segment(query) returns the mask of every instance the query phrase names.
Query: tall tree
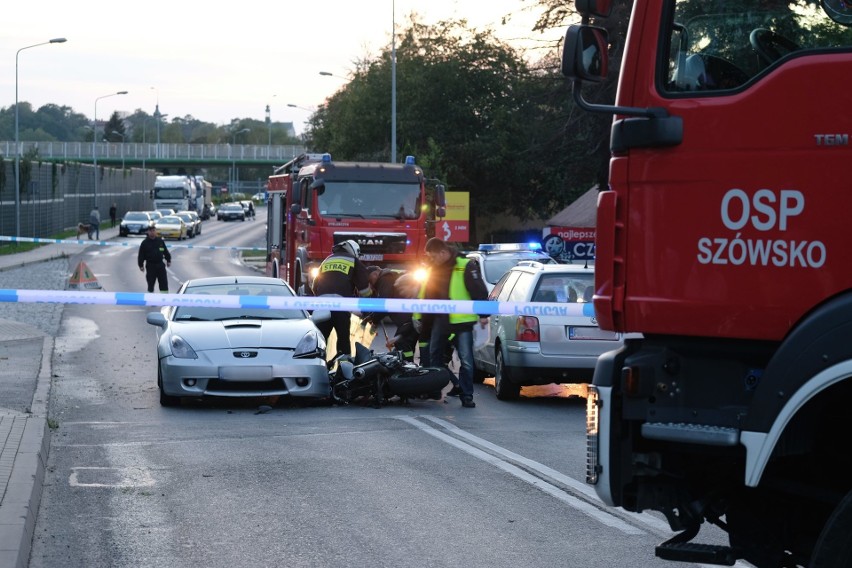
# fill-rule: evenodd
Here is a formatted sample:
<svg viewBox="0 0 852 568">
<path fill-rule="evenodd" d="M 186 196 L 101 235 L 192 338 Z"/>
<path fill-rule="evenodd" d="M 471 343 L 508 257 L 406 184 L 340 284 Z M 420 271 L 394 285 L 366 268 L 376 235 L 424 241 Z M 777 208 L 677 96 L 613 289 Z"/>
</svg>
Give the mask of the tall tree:
<svg viewBox="0 0 852 568">
<path fill-rule="evenodd" d="M 495 38 L 491 32 L 471 30 L 465 21 L 446 21 L 433 25 L 422 25 L 412 16 L 411 23 L 397 39 L 397 138 L 400 155 L 414 154 L 431 175 L 444 179 L 450 189 L 468 190 L 479 215 L 511 210 L 522 217 L 539 217 L 562 205 L 556 194 L 563 192 L 565 175 L 546 176 L 553 134 L 562 130 L 557 121 L 567 96 L 563 80 L 556 80 L 555 68 L 532 69 L 516 50 Z M 346 159 L 387 161 L 390 155 L 391 55 L 388 49 L 375 59 L 363 63 L 347 85 L 327 100 L 312 117 L 307 133 L 312 147 Z M 552 90 L 562 89 L 561 97 L 552 97 Z M 547 105 L 554 100 L 558 101 L 556 112 Z"/>
<path fill-rule="evenodd" d="M 124 142 L 125 137 L 127 135 L 124 123 L 117 111 L 114 111 L 107 122 L 104 127 L 103 138 L 104 139 L 110 142 Z"/>
</svg>

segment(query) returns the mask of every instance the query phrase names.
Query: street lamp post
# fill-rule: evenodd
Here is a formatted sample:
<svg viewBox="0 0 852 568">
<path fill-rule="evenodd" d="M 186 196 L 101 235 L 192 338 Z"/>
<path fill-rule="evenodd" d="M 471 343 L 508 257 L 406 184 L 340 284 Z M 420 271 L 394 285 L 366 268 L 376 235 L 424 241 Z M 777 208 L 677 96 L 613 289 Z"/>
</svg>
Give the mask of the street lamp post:
<svg viewBox="0 0 852 568">
<path fill-rule="evenodd" d="M 237 178 L 236 160 L 233 146 L 237 145 L 236 144 L 236 139 L 237 135 L 246 133 L 250 132 L 250 128 L 244 128 L 240 130 L 233 132 L 232 141 L 232 167 L 233 181 L 232 186 L 234 190 L 236 190 Z M 234 191 L 230 194 L 233 195 Z"/>
<path fill-rule="evenodd" d="M 324 76 L 333 77 L 347 81 L 348 81 L 348 79 L 339 75 L 334 74 L 330 72 L 324 71 L 319 71 L 319 75 Z"/>
<path fill-rule="evenodd" d="M 93 126 L 93 135 L 92 148 L 94 172 L 94 207 L 97 207 L 98 193 L 98 184 L 97 155 L 96 146 L 97 142 L 97 104 L 99 100 L 118 95 L 124 95 L 128 93 L 128 91 L 120 91 L 102 96 L 95 99 Z"/>
<path fill-rule="evenodd" d="M 66 38 L 55 38 L 48 41 L 28 46 L 18 49 L 16 53 L 15 72 L 15 193 L 16 215 L 16 236 L 20 236 L 20 159 L 19 122 L 18 95 L 18 55 L 24 50 L 43 45 L 67 42 Z"/>
<path fill-rule="evenodd" d="M 395 2 L 392 2 L 392 40 L 391 63 L 391 83 L 392 87 L 391 100 L 391 163 L 396 163 L 397 138 L 396 137 L 396 88 L 396 61 L 395 38 Z"/>
</svg>

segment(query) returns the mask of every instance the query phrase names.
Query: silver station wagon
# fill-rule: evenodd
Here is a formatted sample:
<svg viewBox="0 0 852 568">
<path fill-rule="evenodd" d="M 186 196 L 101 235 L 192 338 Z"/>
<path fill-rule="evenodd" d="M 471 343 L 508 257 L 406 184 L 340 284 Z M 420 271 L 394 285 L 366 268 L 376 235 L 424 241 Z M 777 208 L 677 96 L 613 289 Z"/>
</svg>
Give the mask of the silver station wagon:
<svg viewBox="0 0 852 568">
<path fill-rule="evenodd" d="M 494 376 L 497 399 L 513 400 L 518 398 L 522 386 L 556 383 L 590 383 L 598 356 L 621 346 L 623 338 L 618 333 L 602 330 L 598 327 L 591 300 L 594 289 L 594 268 L 570 264 L 545 264 L 524 260 L 503 275 L 489 295 L 489 299 L 504 302 L 529 303 L 520 315 L 491 315 L 487 338 L 475 345 L 474 356 L 477 379 Z M 547 302 L 552 306 L 537 306 Z"/>
</svg>

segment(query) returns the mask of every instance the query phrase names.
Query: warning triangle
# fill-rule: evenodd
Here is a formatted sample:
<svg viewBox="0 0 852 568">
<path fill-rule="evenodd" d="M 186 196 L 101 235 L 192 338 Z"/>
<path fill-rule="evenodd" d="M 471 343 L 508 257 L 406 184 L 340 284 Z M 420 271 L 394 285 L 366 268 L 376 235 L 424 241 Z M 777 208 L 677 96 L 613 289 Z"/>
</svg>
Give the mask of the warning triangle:
<svg viewBox="0 0 852 568">
<path fill-rule="evenodd" d="M 82 290 L 101 289 L 101 286 L 85 262 L 81 261 L 76 267 L 69 280 L 68 289 L 73 290 Z"/>
</svg>

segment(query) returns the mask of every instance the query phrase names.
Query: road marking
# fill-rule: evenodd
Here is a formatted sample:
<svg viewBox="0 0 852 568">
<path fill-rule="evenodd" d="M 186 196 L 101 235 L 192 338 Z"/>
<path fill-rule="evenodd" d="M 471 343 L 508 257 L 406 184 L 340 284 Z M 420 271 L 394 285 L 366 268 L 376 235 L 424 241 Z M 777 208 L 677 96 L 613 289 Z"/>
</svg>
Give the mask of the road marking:
<svg viewBox="0 0 852 568">
<path fill-rule="evenodd" d="M 408 423 L 428 434 L 457 448 L 510 474 L 605 525 L 615 529 L 627 535 L 645 535 L 645 531 L 621 520 L 621 519 L 598 508 L 552 484 L 523 470 L 523 469 L 487 452 L 409 416 L 396 416 L 395 418 Z M 464 432 L 455 428 L 454 433 Z"/>
</svg>

